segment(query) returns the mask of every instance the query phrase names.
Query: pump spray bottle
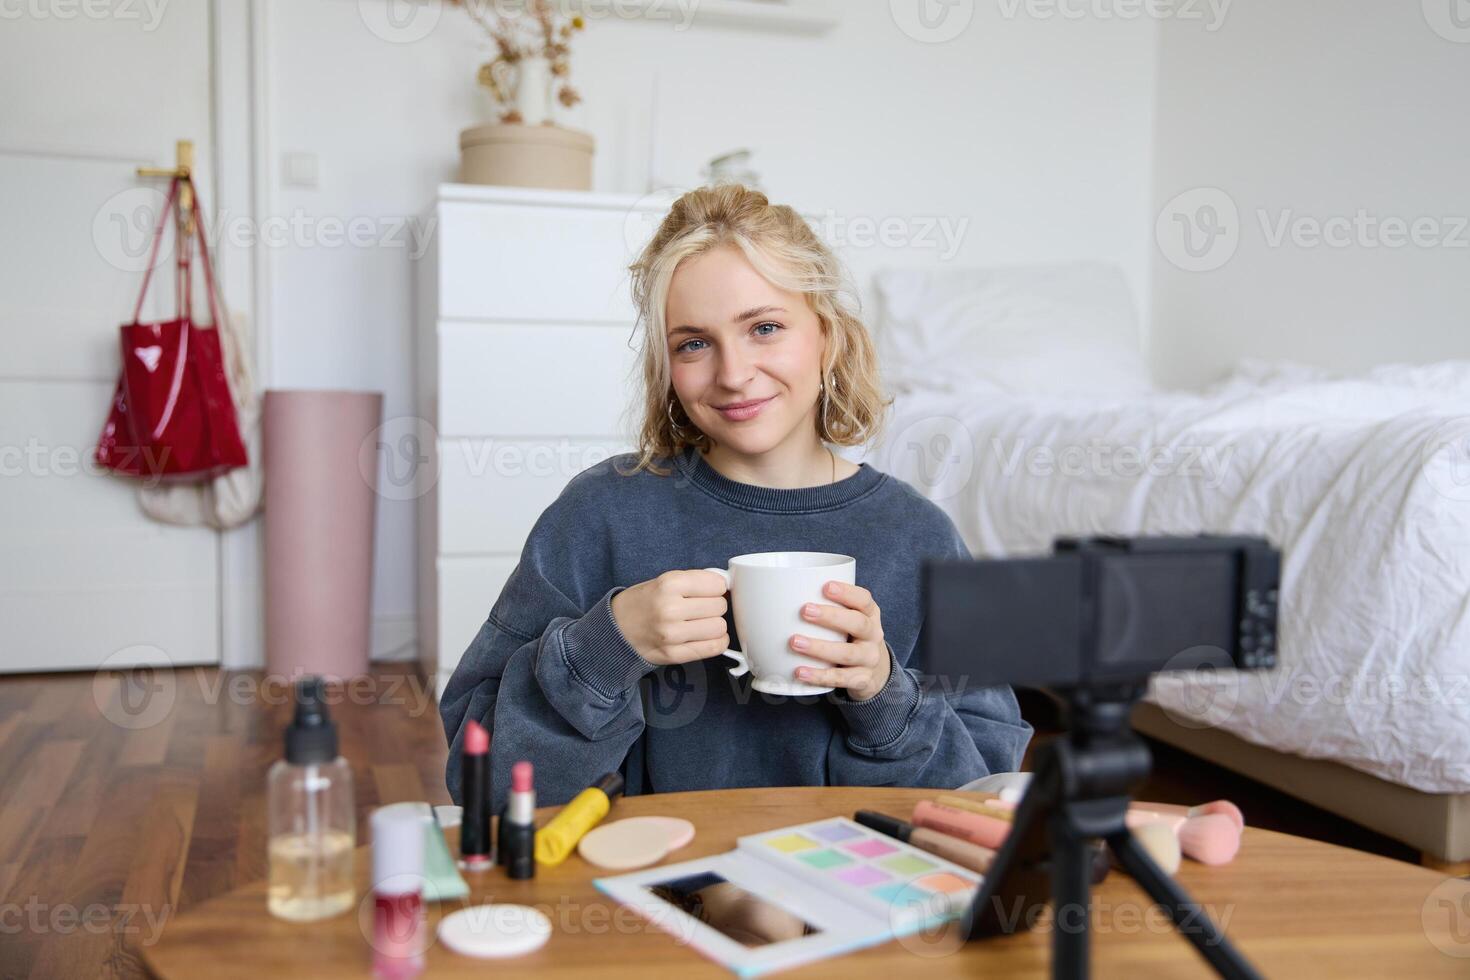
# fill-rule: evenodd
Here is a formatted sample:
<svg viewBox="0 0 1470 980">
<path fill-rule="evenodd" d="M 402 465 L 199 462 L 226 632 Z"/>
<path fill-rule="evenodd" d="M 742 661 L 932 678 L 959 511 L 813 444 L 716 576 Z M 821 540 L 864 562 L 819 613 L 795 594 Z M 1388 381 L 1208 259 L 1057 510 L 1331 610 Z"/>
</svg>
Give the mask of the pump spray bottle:
<svg viewBox="0 0 1470 980">
<path fill-rule="evenodd" d="M 285 732 L 285 758 L 274 763 L 268 775 L 268 844 L 269 866 L 268 909 L 275 917 L 295 921 L 311 921 L 346 912 L 354 903 L 353 858 L 355 843 L 355 817 L 352 778 L 349 765 L 338 753 L 337 728 L 328 715 L 322 678 L 313 676 L 300 679 L 295 686 L 295 715 Z"/>
</svg>

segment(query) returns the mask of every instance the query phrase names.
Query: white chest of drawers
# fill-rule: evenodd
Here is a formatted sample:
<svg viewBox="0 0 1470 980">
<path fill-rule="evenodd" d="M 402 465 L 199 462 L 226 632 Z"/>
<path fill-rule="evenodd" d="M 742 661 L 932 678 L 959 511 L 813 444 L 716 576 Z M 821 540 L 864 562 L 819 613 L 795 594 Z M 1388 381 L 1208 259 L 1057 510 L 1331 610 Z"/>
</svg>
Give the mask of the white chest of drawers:
<svg viewBox="0 0 1470 980">
<path fill-rule="evenodd" d="M 483 622 L 513 568 L 534 521 L 576 473 L 615 452 L 630 450 L 639 340 L 627 269 L 668 209 L 669 200 L 662 198 L 445 184 L 424 216 L 427 239 L 414 271 L 417 408 L 433 478 L 417 500 L 417 597 L 419 647 L 423 670 L 439 692 Z"/>
</svg>

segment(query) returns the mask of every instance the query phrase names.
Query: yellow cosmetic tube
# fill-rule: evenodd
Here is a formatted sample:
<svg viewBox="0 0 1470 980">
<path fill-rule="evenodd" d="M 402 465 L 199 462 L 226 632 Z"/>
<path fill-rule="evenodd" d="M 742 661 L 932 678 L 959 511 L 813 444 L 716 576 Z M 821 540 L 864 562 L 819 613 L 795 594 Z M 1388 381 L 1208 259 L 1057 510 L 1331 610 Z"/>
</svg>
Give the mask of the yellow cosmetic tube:
<svg viewBox="0 0 1470 980">
<path fill-rule="evenodd" d="M 535 832 L 534 852 L 537 863 L 547 866 L 556 866 L 565 860 L 583 836 L 600 822 L 610 810 L 612 800 L 623 792 L 624 780 L 619 773 L 613 772 L 603 776 L 592 786 L 580 792 L 544 827 Z"/>
</svg>

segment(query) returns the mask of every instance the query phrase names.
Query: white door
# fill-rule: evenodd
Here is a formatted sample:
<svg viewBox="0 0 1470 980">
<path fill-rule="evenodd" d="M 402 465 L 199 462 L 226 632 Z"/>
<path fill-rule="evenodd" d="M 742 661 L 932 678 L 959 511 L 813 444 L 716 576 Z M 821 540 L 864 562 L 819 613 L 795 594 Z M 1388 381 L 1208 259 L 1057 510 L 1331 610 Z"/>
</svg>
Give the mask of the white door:
<svg viewBox="0 0 1470 980">
<path fill-rule="evenodd" d="M 0 205 L 0 552 L 0 672 L 66 670 L 148 663 L 214 663 L 220 660 L 219 536 L 210 530 L 164 526 L 142 516 L 132 484 L 99 471 L 91 459 L 118 372 L 118 326 L 131 312 L 146 257 L 141 254 L 162 197 L 134 172 L 139 165 L 172 166 L 176 139 L 192 139 L 196 147 L 196 177 L 207 204 L 212 200 L 211 5 L 207 0 L 138 3 L 26 3 L 0 8 Z M 155 316 L 172 314 L 171 262 L 162 262 L 156 275 L 151 307 Z"/>
</svg>

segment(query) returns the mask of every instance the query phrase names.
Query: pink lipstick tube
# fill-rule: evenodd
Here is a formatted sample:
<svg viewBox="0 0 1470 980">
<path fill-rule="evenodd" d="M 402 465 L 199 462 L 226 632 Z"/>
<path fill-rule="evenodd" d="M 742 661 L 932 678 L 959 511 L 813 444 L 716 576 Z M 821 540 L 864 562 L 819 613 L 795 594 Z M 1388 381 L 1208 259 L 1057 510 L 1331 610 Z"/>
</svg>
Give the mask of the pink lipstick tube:
<svg viewBox="0 0 1470 980">
<path fill-rule="evenodd" d="M 460 837 L 461 849 L 460 868 L 471 871 L 483 871 L 493 866 L 490 826 L 490 736 L 488 730 L 471 718 L 467 723 L 463 743 L 462 766 L 462 786 L 463 814 Z"/>
</svg>

